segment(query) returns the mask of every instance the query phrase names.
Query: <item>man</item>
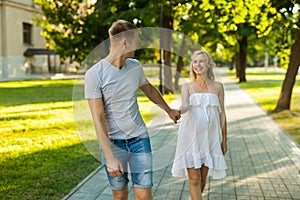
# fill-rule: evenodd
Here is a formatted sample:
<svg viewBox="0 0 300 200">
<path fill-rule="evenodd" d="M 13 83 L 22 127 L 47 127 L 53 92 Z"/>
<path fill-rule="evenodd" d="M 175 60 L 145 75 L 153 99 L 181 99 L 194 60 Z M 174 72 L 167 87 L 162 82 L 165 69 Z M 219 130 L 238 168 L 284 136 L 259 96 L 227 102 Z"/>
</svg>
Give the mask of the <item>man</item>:
<svg viewBox="0 0 300 200">
<path fill-rule="evenodd" d="M 143 121 L 138 108 L 136 92 L 140 88 L 151 101 L 158 105 L 167 112 L 169 116 L 175 123 L 180 117 L 179 111 L 171 109 L 166 103 L 156 88 L 149 83 L 144 74 L 141 64 L 137 60 L 133 59 L 135 51 L 137 47 L 138 31 L 134 25 L 124 20 L 118 20 L 113 24 L 109 30 L 110 41 L 111 47 L 108 56 L 98 62 L 86 72 L 85 79 L 85 96 L 88 100 L 97 136 L 101 149 L 102 157 L 114 198 L 115 199 L 127 199 L 128 195 L 128 170 L 130 170 L 133 184 L 135 198 L 143 200 L 152 199 L 151 186 L 152 188 L 152 160 L 151 147 L 147 129 Z"/>
</svg>

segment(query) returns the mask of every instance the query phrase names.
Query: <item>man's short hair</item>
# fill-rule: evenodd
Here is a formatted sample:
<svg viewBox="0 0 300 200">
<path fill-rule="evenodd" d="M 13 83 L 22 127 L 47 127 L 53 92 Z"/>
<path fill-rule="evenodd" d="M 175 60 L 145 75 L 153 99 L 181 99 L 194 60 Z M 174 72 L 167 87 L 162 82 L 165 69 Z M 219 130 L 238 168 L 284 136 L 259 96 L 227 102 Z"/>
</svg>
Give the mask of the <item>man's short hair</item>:
<svg viewBox="0 0 300 200">
<path fill-rule="evenodd" d="M 137 29 L 137 27 L 133 24 L 125 20 L 119 20 L 115 22 L 114 22 L 110 28 L 109 30 L 109 34 L 111 38 L 117 38 L 121 37 L 132 38 L 135 36 L 136 31 L 134 29 Z M 134 30 L 135 31 L 128 31 L 130 30 Z M 126 34 L 123 34 L 124 33 Z"/>
</svg>

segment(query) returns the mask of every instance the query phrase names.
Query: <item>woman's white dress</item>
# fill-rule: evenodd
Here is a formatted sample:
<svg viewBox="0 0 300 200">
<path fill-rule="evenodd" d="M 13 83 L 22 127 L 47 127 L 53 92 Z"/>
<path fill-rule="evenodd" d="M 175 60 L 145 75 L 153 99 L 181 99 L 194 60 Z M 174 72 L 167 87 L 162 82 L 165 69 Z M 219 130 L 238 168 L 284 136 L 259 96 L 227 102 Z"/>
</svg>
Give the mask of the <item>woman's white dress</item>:
<svg viewBox="0 0 300 200">
<path fill-rule="evenodd" d="M 194 93 L 190 95 L 189 100 L 190 107 L 188 111 L 182 115 L 182 121 L 179 128 L 177 144 L 174 162 L 172 168 L 172 175 L 178 177 L 187 176 L 187 168 L 200 168 L 203 164 L 209 168 L 208 176 L 212 176 L 215 179 L 225 178 L 227 166 L 221 148 L 222 135 L 220 119 L 220 115 L 221 109 L 219 99 L 217 95 L 212 93 Z"/>
</svg>

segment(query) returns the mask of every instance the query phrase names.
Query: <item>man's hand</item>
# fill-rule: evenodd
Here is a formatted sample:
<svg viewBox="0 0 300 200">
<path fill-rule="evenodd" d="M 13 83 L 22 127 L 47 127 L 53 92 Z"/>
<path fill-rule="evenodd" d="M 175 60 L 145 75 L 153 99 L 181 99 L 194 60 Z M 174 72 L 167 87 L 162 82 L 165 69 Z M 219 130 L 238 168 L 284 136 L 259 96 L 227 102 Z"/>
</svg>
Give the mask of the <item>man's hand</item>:
<svg viewBox="0 0 300 200">
<path fill-rule="evenodd" d="M 168 113 L 169 117 L 174 121 L 175 125 L 177 122 L 181 117 L 181 115 L 180 110 L 171 109 Z"/>
<path fill-rule="evenodd" d="M 124 173 L 124 169 L 123 169 L 122 165 L 119 160 L 114 157 L 112 158 L 107 159 L 107 170 L 110 175 L 114 177 L 116 177 L 122 175 Z"/>
</svg>

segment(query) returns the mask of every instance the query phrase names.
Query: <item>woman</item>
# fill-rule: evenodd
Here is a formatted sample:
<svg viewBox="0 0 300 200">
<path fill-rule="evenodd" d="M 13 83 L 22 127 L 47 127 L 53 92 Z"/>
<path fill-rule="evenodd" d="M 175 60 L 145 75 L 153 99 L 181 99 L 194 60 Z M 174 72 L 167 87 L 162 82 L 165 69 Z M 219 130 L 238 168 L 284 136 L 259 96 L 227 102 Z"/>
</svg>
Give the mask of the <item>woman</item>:
<svg viewBox="0 0 300 200">
<path fill-rule="evenodd" d="M 227 168 L 224 156 L 227 151 L 226 136 L 227 138 L 226 117 L 224 106 L 224 89 L 222 84 L 214 80 L 213 68 L 215 64 L 212 59 L 206 51 L 200 50 L 193 53 L 191 67 L 190 71 L 193 78 L 191 82 L 187 83 L 182 86 L 182 107 L 181 105 L 182 121 L 179 130 L 175 158 L 172 168 L 172 175 L 181 177 L 188 175 L 190 190 L 190 195 L 192 200 L 197 200 L 202 199 L 202 193 L 205 187 L 207 175 L 211 175 L 214 179 L 219 179 L 225 177 Z"/>
</svg>

